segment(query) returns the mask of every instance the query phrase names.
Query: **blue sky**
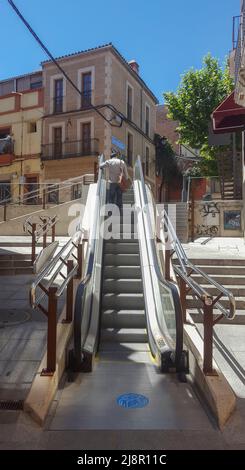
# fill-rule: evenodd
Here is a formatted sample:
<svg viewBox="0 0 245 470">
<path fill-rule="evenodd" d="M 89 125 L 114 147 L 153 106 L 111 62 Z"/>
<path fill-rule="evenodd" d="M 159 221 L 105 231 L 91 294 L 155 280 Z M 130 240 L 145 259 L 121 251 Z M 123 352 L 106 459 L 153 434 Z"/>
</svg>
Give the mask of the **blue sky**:
<svg viewBox="0 0 245 470">
<path fill-rule="evenodd" d="M 14 0 L 17 6 L 54 56 L 58 56 L 112 42 L 127 60 L 136 59 L 140 66 L 140 74 L 161 102 L 163 91 L 176 90 L 180 80 L 180 75 L 192 66 L 200 68 L 203 55 L 209 52 L 223 61 L 232 46 L 232 17 L 239 14 L 240 0 L 96 0 Z M 40 63 L 46 56 L 13 11 L 6 0 L 0 0 L 0 12 L 1 26 L 0 30 L 1 50 L 0 79 L 39 69 Z"/>
</svg>

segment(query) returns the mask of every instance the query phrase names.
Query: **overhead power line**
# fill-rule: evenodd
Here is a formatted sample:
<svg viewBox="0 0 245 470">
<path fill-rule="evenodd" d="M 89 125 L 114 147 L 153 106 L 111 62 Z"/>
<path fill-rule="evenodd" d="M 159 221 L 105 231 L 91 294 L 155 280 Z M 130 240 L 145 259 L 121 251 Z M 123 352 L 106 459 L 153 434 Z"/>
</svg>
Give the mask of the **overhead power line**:
<svg viewBox="0 0 245 470">
<path fill-rule="evenodd" d="M 122 127 L 122 123 L 125 122 L 130 126 L 137 132 L 147 139 L 150 143 L 154 143 L 150 137 L 132 121 L 129 119 L 112 104 L 103 104 L 96 106 L 90 104 L 90 109 L 92 109 L 109 124 L 113 127 Z M 67 74 L 63 68 L 54 57 L 35 32 L 31 26 L 16 6 L 13 0 L 7 0 L 9 4 L 21 20 L 37 42 L 52 61 L 71 85 L 79 94 L 82 98 L 83 95 L 82 92 L 71 79 Z M 101 111 L 104 108 L 109 109 L 113 113 L 110 119 L 105 116 Z M 112 122 L 117 116 L 120 120 L 120 124 L 113 124 Z"/>
<path fill-rule="evenodd" d="M 71 79 L 57 61 L 52 54 L 44 44 L 28 22 L 24 17 L 15 4 L 12 0 L 7 0 L 10 5 L 24 24 L 29 31 L 41 47 L 51 60 L 57 67 L 59 69 L 66 79 L 71 85 L 80 95 L 82 97 L 83 95 L 81 91 Z M 111 105 L 105 105 L 103 106 L 109 109 L 119 117 L 121 121 L 119 125 L 112 124 L 111 119 L 106 118 L 102 112 L 95 106 L 91 102 L 90 107 L 96 112 L 108 123 L 114 127 L 122 127 L 123 115 L 119 112 Z"/>
</svg>

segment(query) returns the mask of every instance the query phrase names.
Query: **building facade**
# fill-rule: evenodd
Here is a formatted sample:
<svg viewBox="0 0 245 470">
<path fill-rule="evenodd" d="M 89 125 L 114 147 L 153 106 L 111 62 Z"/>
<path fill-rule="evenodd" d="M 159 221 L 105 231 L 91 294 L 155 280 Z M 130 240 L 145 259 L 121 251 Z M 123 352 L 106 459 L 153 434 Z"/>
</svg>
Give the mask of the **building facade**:
<svg viewBox="0 0 245 470">
<path fill-rule="evenodd" d="M 69 80 L 59 71 L 54 63 L 49 61 L 43 63 L 43 79 L 45 90 L 43 129 L 42 154 L 41 158 L 44 166 L 45 180 L 52 183 L 72 177 L 91 172 L 99 154 L 103 152 L 108 159 L 113 148 L 117 149 L 125 158 L 129 166 L 133 166 L 136 156 L 140 154 L 145 162 L 145 171 L 148 178 L 154 182 L 155 178 L 155 154 L 154 137 L 156 125 L 156 106 L 157 100 L 140 77 L 138 67 L 135 61 L 128 63 L 112 44 L 90 50 L 73 54 L 57 59 L 59 64 L 71 80 L 77 89 L 73 87 Z"/>
<path fill-rule="evenodd" d="M 19 197 L 23 198 L 25 194 L 32 191 L 38 187 L 39 183 L 43 181 L 43 175 L 40 156 L 41 152 L 42 121 L 43 115 L 44 91 L 42 87 L 42 73 L 38 72 L 36 73 L 14 78 L 0 82 L 0 200 L 4 200 L 9 198 L 18 199 Z"/>
<path fill-rule="evenodd" d="M 127 62 L 112 44 L 99 47 L 56 59 L 62 71 L 51 61 L 42 62 L 42 70 L 31 74 L 0 81 L 0 140 L 0 181 L 2 181 L 2 201 L 6 193 L 13 192 L 14 183 L 25 182 L 21 192 L 30 191 L 34 185 L 38 186 L 39 182 L 56 183 L 74 177 L 93 172 L 99 154 L 104 153 L 106 158 L 110 157 L 112 149 L 116 149 L 125 159 L 129 167 L 133 167 L 137 155 L 141 155 L 144 165 L 145 173 L 150 182 L 155 186 L 155 152 L 154 137 L 156 129 L 156 108 L 157 100 L 140 76 L 137 61 Z M 11 137 L 11 149 L 5 145 L 5 139 Z"/>
</svg>

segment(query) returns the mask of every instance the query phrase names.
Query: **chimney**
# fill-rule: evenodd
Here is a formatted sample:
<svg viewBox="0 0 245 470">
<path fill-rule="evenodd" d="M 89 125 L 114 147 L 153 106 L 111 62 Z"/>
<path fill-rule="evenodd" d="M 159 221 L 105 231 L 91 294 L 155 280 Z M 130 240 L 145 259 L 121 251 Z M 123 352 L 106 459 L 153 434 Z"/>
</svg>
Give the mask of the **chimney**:
<svg viewBox="0 0 245 470">
<path fill-rule="evenodd" d="M 138 74 L 139 74 L 139 64 L 135 61 L 137 60 L 132 60 L 128 62 L 128 63 L 133 70 Z"/>
</svg>

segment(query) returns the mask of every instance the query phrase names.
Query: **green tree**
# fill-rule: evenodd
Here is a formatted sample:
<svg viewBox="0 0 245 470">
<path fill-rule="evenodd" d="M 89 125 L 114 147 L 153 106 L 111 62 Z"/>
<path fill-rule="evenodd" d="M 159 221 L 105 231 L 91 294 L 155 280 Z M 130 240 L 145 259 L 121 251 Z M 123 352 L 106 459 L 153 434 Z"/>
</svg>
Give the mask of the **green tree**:
<svg viewBox="0 0 245 470">
<path fill-rule="evenodd" d="M 157 175 L 161 177 L 160 195 L 164 184 L 167 186 L 179 176 L 180 176 L 180 172 L 178 166 L 176 156 L 173 148 L 170 142 L 166 138 L 159 135 L 155 133 L 155 140 L 154 138 L 156 150 L 156 171 Z"/>
<path fill-rule="evenodd" d="M 208 128 L 211 114 L 227 95 L 231 93 L 234 87 L 233 81 L 229 74 L 228 64 L 223 70 L 217 59 L 208 54 L 203 60 L 203 67 L 199 70 L 192 69 L 188 71 L 182 76 L 179 88 L 176 93 L 170 92 L 164 93 L 164 98 L 169 111 L 168 117 L 179 122 L 178 130 L 180 137 L 180 142 L 194 148 L 199 148 L 203 158 L 200 164 L 200 170 L 203 175 L 212 175 L 217 174 L 217 169 L 216 156 L 220 149 L 216 147 L 212 147 L 208 145 Z"/>
</svg>

